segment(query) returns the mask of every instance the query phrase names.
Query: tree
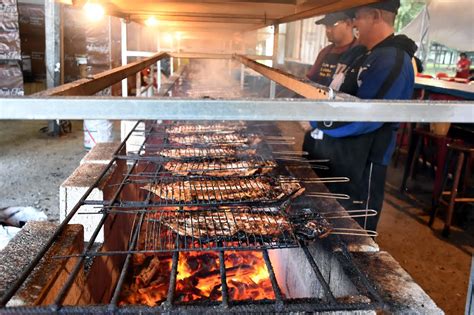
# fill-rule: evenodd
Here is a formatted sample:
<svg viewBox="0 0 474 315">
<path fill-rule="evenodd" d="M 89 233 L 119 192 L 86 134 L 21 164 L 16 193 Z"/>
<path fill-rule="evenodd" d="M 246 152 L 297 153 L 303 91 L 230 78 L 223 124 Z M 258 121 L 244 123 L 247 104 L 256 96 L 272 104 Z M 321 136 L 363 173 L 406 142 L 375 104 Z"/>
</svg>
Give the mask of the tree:
<svg viewBox="0 0 474 315">
<path fill-rule="evenodd" d="M 419 14 L 426 4 L 426 0 L 401 0 L 401 3 L 395 23 L 395 29 L 397 33 L 404 27 L 408 24 Z"/>
</svg>

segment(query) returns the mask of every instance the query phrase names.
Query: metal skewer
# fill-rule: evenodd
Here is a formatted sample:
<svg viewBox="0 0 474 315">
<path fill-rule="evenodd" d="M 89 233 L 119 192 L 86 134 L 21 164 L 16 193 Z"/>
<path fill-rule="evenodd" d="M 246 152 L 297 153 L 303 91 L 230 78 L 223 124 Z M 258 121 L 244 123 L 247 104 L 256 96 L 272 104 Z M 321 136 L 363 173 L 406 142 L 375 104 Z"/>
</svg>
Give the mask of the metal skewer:
<svg viewBox="0 0 474 315">
<path fill-rule="evenodd" d="M 335 177 L 315 178 L 291 178 L 283 176 L 279 176 L 278 178 L 279 182 L 285 183 L 302 182 L 308 184 L 329 183 L 339 183 L 348 182 L 351 180 L 347 177 Z"/>
<path fill-rule="evenodd" d="M 309 153 L 305 151 L 274 151 L 271 153 L 276 154 L 284 155 L 295 156 L 304 156 L 309 155 Z"/>
<path fill-rule="evenodd" d="M 366 237 L 375 237 L 379 235 L 376 231 L 359 229 L 353 228 L 334 228 L 330 233 L 330 234 L 339 235 L 359 236 Z"/>
<path fill-rule="evenodd" d="M 350 199 L 350 196 L 346 194 L 331 193 L 321 192 L 318 192 L 314 193 L 309 193 L 304 195 L 308 197 L 321 198 L 340 199 L 346 200 Z"/>
<path fill-rule="evenodd" d="M 352 218 L 365 217 L 376 216 L 378 212 L 376 210 L 370 209 L 363 209 L 359 210 L 349 210 L 345 211 L 329 212 L 318 212 L 322 215 L 327 219 L 337 219 Z"/>
</svg>

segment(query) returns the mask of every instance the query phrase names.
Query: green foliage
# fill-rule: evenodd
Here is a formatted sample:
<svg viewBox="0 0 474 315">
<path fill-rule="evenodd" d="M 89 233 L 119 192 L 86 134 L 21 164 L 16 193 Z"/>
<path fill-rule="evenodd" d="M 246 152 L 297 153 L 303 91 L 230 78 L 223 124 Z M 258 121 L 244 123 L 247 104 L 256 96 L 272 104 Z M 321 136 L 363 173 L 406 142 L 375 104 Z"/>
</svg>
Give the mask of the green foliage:
<svg viewBox="0 0 474 315">
<path fill-rule="evenodd" d="M 398 11 L 397 17 L 395 21 L 395 28 L 396 32 L 400 31 L 404 27 L 412 21 L 416 17 L 426 4 L 426 0 L 401 0 L 401 5 Z"/>
</svg>

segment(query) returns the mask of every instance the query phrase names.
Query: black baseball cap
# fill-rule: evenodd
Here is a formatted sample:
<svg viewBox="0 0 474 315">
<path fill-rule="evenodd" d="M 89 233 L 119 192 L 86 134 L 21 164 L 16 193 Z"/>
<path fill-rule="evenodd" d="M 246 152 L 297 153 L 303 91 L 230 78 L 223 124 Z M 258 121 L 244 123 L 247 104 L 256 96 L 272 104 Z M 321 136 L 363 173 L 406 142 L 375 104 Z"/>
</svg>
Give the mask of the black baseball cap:
<svg viewBox="0 0 474 315">
<path fill-rule="evenodd" d="M 336 12 L 325 15 L 325 17 L 316 21 L 315 24 L 320 25 L 333 25 L 337 22 L 342 20 L 351 19 L 351 17 L 344 11 L 338 11 L 340 12 Z"/>
<path fill-rule="evenodd" d="M 363 8 L 371 8 L 384 10 L 390 12 L 397 14 L 398 10 L 400 6 L 400 0 L 387 0 L 379 2 L 370 4 L 357 7 L 347 11 L 347 14 L 353 18 L 354 17 L 357 10 Z"/>
</svg>

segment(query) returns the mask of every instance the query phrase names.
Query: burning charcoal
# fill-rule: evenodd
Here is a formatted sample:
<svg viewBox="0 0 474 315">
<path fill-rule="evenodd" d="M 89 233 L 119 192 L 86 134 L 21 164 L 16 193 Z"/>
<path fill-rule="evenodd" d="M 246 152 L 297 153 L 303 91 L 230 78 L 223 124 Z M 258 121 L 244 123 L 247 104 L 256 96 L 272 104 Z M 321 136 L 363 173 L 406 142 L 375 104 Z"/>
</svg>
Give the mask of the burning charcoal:
<svg viewBox="0 0 474 315">
<path fill-rule="evenodd" d="M 133 265 L 143 265 L 145 261 L 146 257 L 144 254 L 136 254 L 132 256 L 132 259 Z"/>
<path fill-rule="evenodd" d="M 140 302 L 145 304 L 149 306 L 154 306 L 165 299 L 167 295 L 167 286 L 166 282 L 156 286 L 151 286 L 141 289 L 137 290 L 140 295 Z"/>
<path fill-rule="evenodd" d="M 159 270 L 160 262 L 160 261 L 157 256 L 153 257 L 148 266 L 148 267 L 143 269 L 137 277 L 137 282 L 139 282 L 145 286 L 147 286 L 155 275 Z"/>
<path fill-rule="evenodd" d="M 217 300 L 221 299 L 222 295 L 221 288 L 221 284 L 215 285 L 211 292 L 209 298 L 212 300 Z"/>
</svg>

